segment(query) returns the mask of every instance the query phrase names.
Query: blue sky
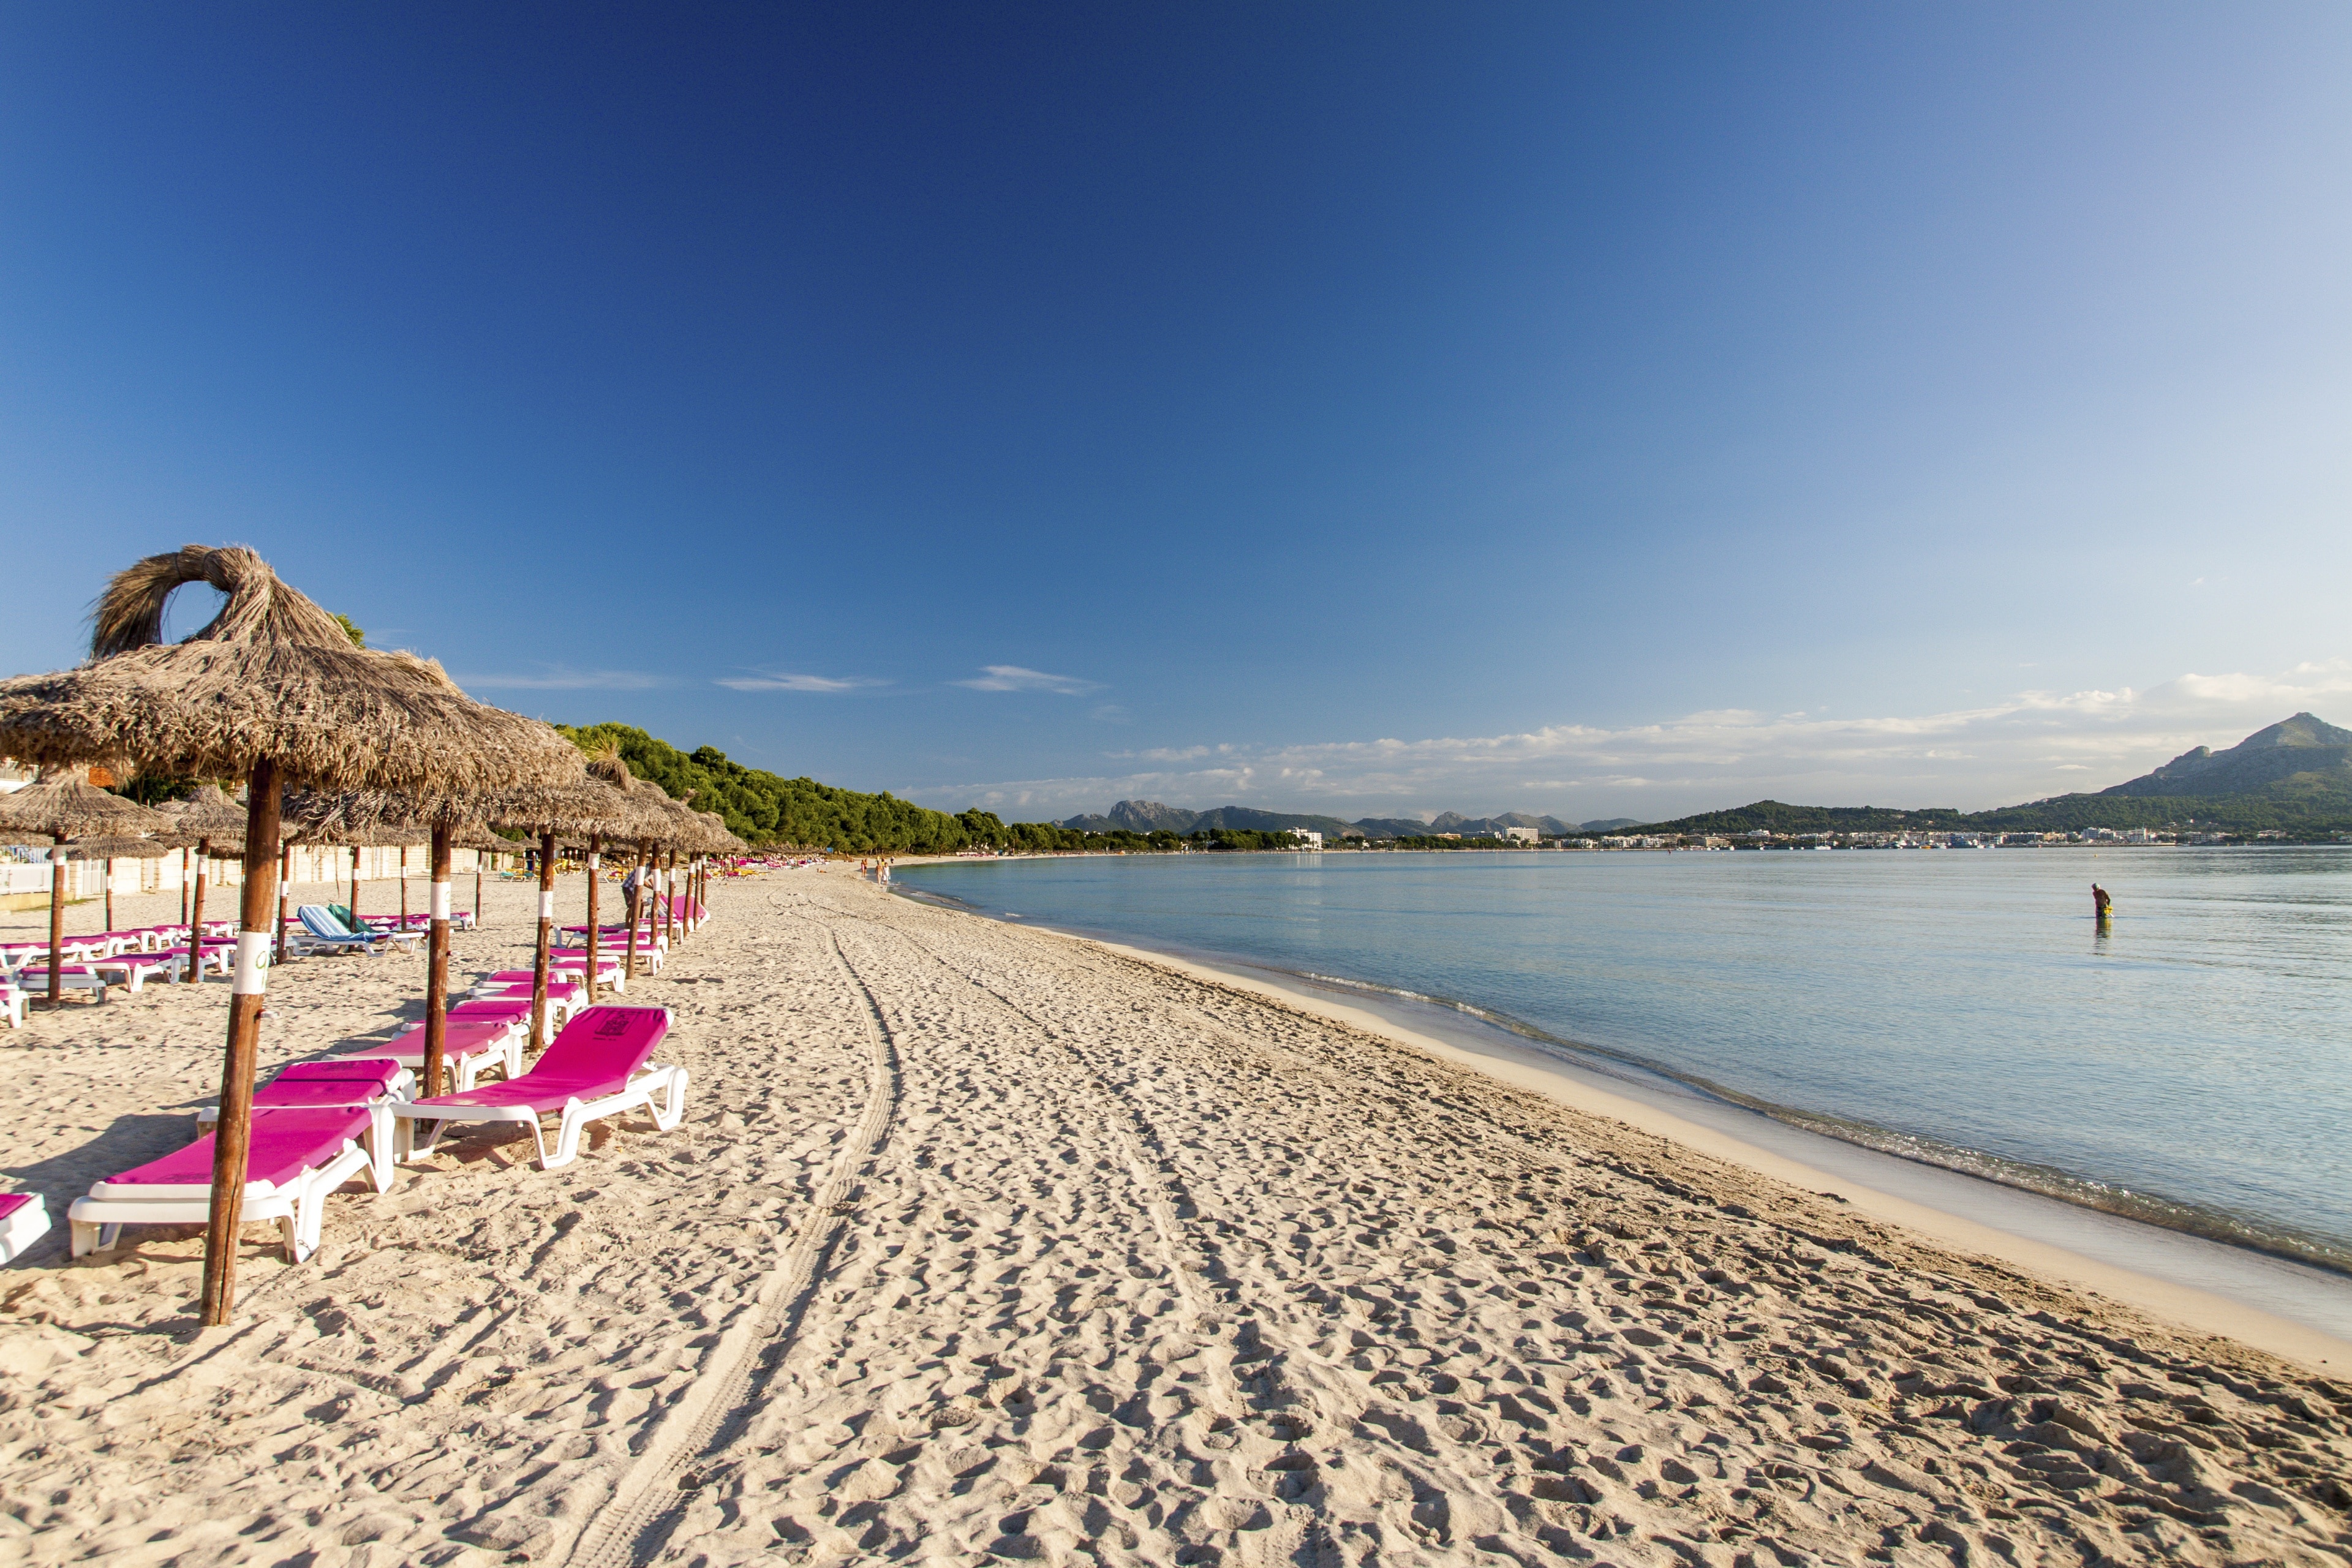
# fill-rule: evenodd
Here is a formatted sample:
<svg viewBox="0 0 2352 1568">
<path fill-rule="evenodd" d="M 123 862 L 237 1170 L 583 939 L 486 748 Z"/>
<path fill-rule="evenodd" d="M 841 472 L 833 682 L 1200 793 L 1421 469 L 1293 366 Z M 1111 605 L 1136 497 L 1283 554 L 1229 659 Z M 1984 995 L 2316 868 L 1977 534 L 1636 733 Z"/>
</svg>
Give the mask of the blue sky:
<svg viewBox="0 0 2352 1568">
<path fill-rule="evenodd" d="M 0 525 L 8 542 L 0 668 L 69 663 L 105 574 L 181 542 L 247 542 L 377 640 L 436 656 L 480 698 L 567 721 L 614 718 L 781 771 L 1020 816 L 1063 815 L 1126 795 L 1322 810 L 1653 816 L 1754 798 L 1980 805 L 2108 783 L 2304 708 L 2352 723 L 2352 647 L 2341 605 L 2352 550 L 2352 12 L 2341 6 L 1348 6 L 11 8 L 0 19 Z"/>
</svg>

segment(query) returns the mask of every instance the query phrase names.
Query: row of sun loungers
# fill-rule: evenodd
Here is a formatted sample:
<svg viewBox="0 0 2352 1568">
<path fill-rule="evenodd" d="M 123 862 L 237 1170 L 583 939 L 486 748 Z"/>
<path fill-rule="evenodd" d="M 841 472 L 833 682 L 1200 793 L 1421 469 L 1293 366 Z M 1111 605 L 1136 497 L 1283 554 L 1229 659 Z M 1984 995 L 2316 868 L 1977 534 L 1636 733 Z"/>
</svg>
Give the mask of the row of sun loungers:
<svg viewBox="0 0 2352 1568">
<path fill-rule="evenodd" d="M 320 1246 L 326 1196 L 363 1172 L 378 1192 L 388 1191 L 411 1145 L 428 1152 L 446 1128 L 458 1123 L 523 1123 L 530 1129 L 541 1170 L 572 1163 L 589 1123 L 633 1110 L 647 1110 L 660 1131 L 674 1129 L 683 1114 L 689 1079 L 684 1067 L 649 1062 L 672 1024 L 668 1009 L 601 1005 L 577 1012 L 531 1066 L 494 1083 L 467 1082 L 456 1092 L 422 1100 L 409 1098 L 422 1039 L 409 1059 L 381 1046 L 325 1060 L 292 1064 L 257 1091 L 242 1216 L 278 1223 L 289 1263 L 306 1260 Z M 73 1257 L 112 1247 L 123 1225 L 201 1225 L 209 1213 L 215 1133 L 207 1132 L 180 1151 L 100 1183 L 68 1208 Z M 558 1122 L 551 1151 L 542 1123 L 551 1116 Z M 452 1042 L 463 1026 L 451 1020 Z"/>
<path fill-rule="evenodd" d="M 174 981 L 185 976 L 189 933 L 187 926 L 157 926 L 81 936 L 59 944 L 58 971 L 60 990 L 89 992 L 101 1004 L 115 986 L 137 994 L 150 979 Z M 12 1026 L 22 1026 L 26 999 L 47 993 L 50 980 L 49 948 L 46 942 L 0 943 L 0 1012 Z M 200 970 L 228 974 L 234 958 L 233 923 L 207 921 L 201 945 Z"/>
<path fill-rule="evenodd" d="M 276 1222 L 289 1262 L 305 1261 L 320 1245 L 327 1196 L 362 1173 L 379 1194 L 392 1187 L 400 1163 L 459 1124 L 520 1123 L 530 1128 L 541 1169 L 554 1170 L 575 1161 L 584 1131 L 593 1121 L 642 1108 L 665 1132 L 681 1120 L 690 1079 L 684 1067 L 650 1062 L 673 1022 L 667 1008 L 587 1005 L 585 949 L 559 949 L 551 953 L 546 1026 L 538 1059 L 525 1068 L 535 976 L 527 969 L 485 974 L 446 1015 L 443 1056 L 456 1083 L 453 1092 L 420 1100 L 414 1093 L 425 1054 L 425 1024 L 412 1025 L 387 1041 L 362 1042 L 325 1058 L 291 1064 L 257 1090 L 241 1211 L 244 1220 Z M 124 1226 L 204 1224 L 210 1210 L 217 1109 L 196 1112 L 196 1141 L 171 1154 L 101 1181 L 68 1207 L 72 1257 L 112 1247 Z M 184 972 L 186 929 L 164 927 L 84 939 L 66 973 L 121 974 L 134 992 L 145 978 Z M 334 906 L 304 906 L 299 912 L 310 952 L 341 946 L 375 951 L 409 934 L 366 922 L 355 931 Z M 38 1194 L 0 1194 L 0 1264 L 16 1259 L 51 1228 Z M 600 933 L 597 983 L 617 993 L 625 988 L 625 930 Z M 27 947 L 11 974 L 46 986 L 47 947 Z M 666 929 L 639 927 L 640 958 L 666 948 Z M 233 942 L 203 941 L 206 965 L 219 947 L 224 972 Z M 687 930 L 703 923 L 703 910 L 680 906 Z M 205 936 L 232 928 L 207 921 Z"/>
<path fill-rule="evenodd" d="M 174 982 L 186 978 L 188 927 L 165 925 L 96 933 L 61 942 L 58 952 L 59 990 L 89 993 L 102 1004 L 115 987 L 137 995 L 150 980 Z M 287 958 L 347 949 L 376 953 L 394 944 L 409 951 L 424 937 L 416 917 L 403 930 L 396 916 L 381 922 L 364 921 L 357 931 L 349 926 L 339 906 L 306 905 L 296 911 L 299 926 L 289 924 L 286 942 Z M 22 1027 L 26 1000 L 49 990 L 49 952 L 47 942 L 0 943 L 0 1012 L 11 1027 Z M 230 974 L 234 963 L 236 921 L 205 921 L 197 973 Z M 472 917 L 464 915 L 457 923 L 469 926 Z"/>
</svg>

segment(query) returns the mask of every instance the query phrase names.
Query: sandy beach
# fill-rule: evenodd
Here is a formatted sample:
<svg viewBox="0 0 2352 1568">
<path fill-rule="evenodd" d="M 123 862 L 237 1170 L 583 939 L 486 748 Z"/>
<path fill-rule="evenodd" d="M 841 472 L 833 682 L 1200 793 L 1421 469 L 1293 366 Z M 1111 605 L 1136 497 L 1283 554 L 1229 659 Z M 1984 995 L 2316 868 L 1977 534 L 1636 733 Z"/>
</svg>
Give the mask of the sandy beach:
<svg viewBox="0 0 2352 1568">
<path fill-rule="evenodd" d="M 665 1135 L 642 1116 L 604 1124 L 573 1166 L 537 1172 L 527 1139 L 492 1131 L 446 1142 L 381 1196 L 355 1185 L 330 1201 L 320 1255 L 289 1268 L 265 1226 L 247 1227 L 237 1321 L 196 1331 L 197 1231 L 139 1229 L 114 1253 L 65 1260 L 63 1207 L 94 1180 L 175 1148 L 216 1086 L 226 986 L 162 987 L 0 1032 L 8 1188 L 43 1192 L 57 1226 L 41 1251 L 0 1274 L 0 1555 L 16 1562 L 396 1563 L 1088 1561 L 1205 1563 L 1529 1563 L 2322 1562 L 2352 1556 L 2352 1386 L 2314 1368 L 2061 1283 L 2063 1257 L 2030 1268 L 1739 1161 L 1493 1076 L 1350 1017 L 1170 963 L 893 899 L 836 868 L 721 883 L 710 924 L 623 999 L 675 1010 L 666 1059 L 694 1075 L 686 1122 Z M 385 1030 L 420 1012 L 421 957 L 311 959 L 274 972 L 263 1068 Z M 531 889 L 492 883 L 482 930 L 456 937 L 455 976 L 528 958 Z"/>
</svg>

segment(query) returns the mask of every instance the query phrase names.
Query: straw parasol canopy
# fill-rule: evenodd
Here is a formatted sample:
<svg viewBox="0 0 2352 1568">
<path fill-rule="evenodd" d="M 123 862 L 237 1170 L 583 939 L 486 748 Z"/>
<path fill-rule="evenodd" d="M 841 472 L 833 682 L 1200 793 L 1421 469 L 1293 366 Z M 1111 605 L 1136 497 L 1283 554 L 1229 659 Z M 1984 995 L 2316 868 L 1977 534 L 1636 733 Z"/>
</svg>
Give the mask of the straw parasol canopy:
<svg viewBox="0 0 2352 1568">
<path fill-rule="evenodd" d="M 417 819 L 417 802 L 390 791 L 345 791 L 295 790 L 286 793 L 282 808 L 283 836 L 289 844 L 345 847 L 412 847 L 431 842 L 431 826 Z"/>
<path fill-rule="evenodd" d="M 474 702 L 430 659 L 355 647 L 336 618 L 289 586 L 249 548 L 191 546 L 139 561 L 110 581 L 96 605 L 89 660 L 75 668 L 0 680 L 0 752 L 36 764 L 125 757 L 149 773 L 247 780 L 247 879 L 226 1057 L 201 1317 L 210 1326 L 227 1321 L 249 1140 L 254 1069 L 269 943 L 269 897 L 276 879 L 281 792 L 289 783 L 331 791 L 402 790 L 425 800 L 479 795 L 522 785 L 558 785 L 581 776 L 578 751 L 548 725 Z M 177 588 L 207 584 L 226 595 L 218 616 L 176 645 L 163 641 L 165 608 Z M 425 1090 L 436 1090 L 443 1037 L 437 1005 L 446 994 L 446 920 L 433 923 Z"/>
<path fill-rule="evenodd" d="M 506 838 L 478 824 L 457 832 L 453 839 L 453 847 L 494 854 L 520 855 L 534 850 L 536 844 L 529 840 Z"/>
<path fill-rule="evenodd" d="M 64 847 L 73 858 L 89 860 L 129 858 L 159 858 L 172 852 L 171 847 L 161 839 L 129 836 L 90 836 L 68 839 Z"/>
<path fill-rule="evenodd" d="M 70 838 L 96 835 L 133 836 L 163 829 L 168 819 L 161 814 L 89 783 L 86 769 L 51 764 L 30 784 L 0 797 L 0 836 L 19 843 L 37 843 L 45 837 L 53 846 L 65 846 Z M 52 1007 L 62 1005 L 62 948 L 65 878 L 54 866 L 51 874 L 50 942 L 47 1000 Z"/>
<path fill-rule="evenodd" d="M 174 834 L 194 838 L 241 840 L 247 826 L 247 810 L 214 784 L 203 784 L 183 800 L 166 804 L 163 809 L 173 816 Z"/>
<path fill-rule="evenodd" d="M 54 842 L 95 834 L 134 835 L 165 830 L 170 821 L 164 815 L 89 783 L 84 768 L 51 765 L 32 784 L 0 797 L 0 831 L 19 843 Z"/>
<path fill-rule="evenodd" d="M 96 605 L 90 661 L 69 670 L 0 680 L 0 750 L 23 761 L 44 764 L 124 755 L 150 773 L 213 778 L 247 775 L 257 761 L 270 761 L 289 779 L 331 790 L 398 789 L 424 795 L 460 795 L 579 776 L 578 751 L 547 725 L 467 699 L 436 662 L 407 653 L 357 648 L 335 618 L 284 583 L 248 548 L 190 546 L 143 560 L 115 576 Z M 162 642 L 164 608 L 174 590 L 192 584 L 207 584 L 227 595 L 216 619 L 180 643 Z"/>
</svg>

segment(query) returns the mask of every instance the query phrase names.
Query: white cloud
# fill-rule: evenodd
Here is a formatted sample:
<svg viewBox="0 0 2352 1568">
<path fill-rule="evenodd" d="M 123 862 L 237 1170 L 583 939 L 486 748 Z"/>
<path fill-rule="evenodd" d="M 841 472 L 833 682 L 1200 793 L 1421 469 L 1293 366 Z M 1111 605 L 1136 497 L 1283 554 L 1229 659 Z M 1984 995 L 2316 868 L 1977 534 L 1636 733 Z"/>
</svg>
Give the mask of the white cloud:
<svg viewBox="0 0 2352 1568">
<path fill-rule="evenodd" d="M 771 670 L 761 670 L 749 675 L 718 678 L 714 683 L 740 691 L 763 691 L 773 690 L 817 693 L 838 693 L 888 685 L 888 680 L 861 677 L 829 678 L 812 674 Z"/>
<path fill-rule="evenodd" d="M 1104 689 L 1103 684 L 1077 678 L 1047 673 L 1011 665 L 990 665 L 983 668 L 985 672 L 982 677 L 952 683 L 971 689 L 998 692 L 1042 690 L 1070 696 L 1085 695 Z"/>
<path fill-rule="evenodd" d="M 552 664 L 541 666 L 534 674 L 489 674 L 453 677 L 462 688 L 486 689 L 594 689 L 635 690 L 656 689 L 674 684 L 672 679 L 646 672 L 627 670 L 585 670 Z"/>
<path fill-rule="evenodd" d="M 2352 710 L 2352 661 L 2332 659 L 2271 674 L 2184 675 L 2143 689 L 2020 692 L 2000 701 L 1934 713 L 1852 718 L 1717 709 L 1653 723 L 1611 728 L 1570 723 L 1494 736 L 1160 748 L 1111 753 L 1107 760 L 1139 764 L 1130 773 L 957 784 L 916 792 L 928 804 L 983 804 L 1065 814 L 1143 796 L 1199 808 L 1229 803 L 1357 816 L 1525 810 L 1570 816 L 1632 816 L 1655 819 L 1769 797 L 1811 804 L 1990 806 L 2121 783 L 2201 743 L 2220 749 L 2299 710 L 2340 719 Z"/>
</svg>

